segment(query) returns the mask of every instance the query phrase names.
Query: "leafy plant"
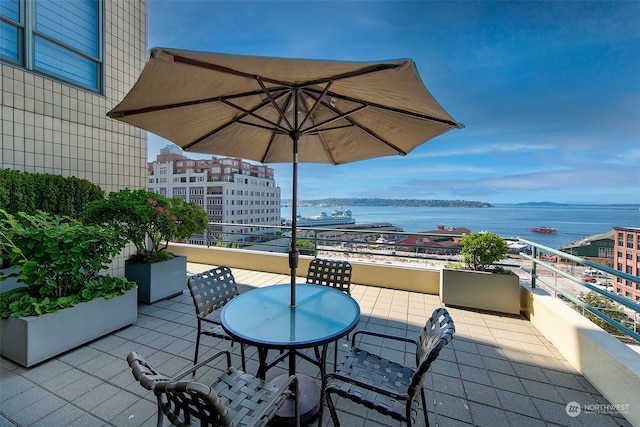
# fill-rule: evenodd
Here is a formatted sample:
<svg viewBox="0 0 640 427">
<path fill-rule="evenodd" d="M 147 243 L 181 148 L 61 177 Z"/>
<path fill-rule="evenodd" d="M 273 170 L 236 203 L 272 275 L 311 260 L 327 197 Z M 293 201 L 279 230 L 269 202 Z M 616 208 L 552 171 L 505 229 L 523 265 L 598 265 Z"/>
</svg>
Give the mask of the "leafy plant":
<svg viewBox="0 0 640 427">
<path fill-rule="evenodd" d="M 508 251 L 508 247 L 506 241 L 494 233 L 472 233 L 463 237 L 460 242 L 462 246 L 461 252 L 464 261 L 470 269 L 478 271 L 488 271 L 491 264 L 504 258 Z"/>
<path fill-rule="evenodd" d="M 82 217 L 83 221 L 90 224 L 110 224 L 120 229 L 123 234 L 136 246 L 136 253 L 130 260 L 139 263 L 153 263 L 170 259 L 174 256 L 166 250 L 170 241 L 182 241 L 194 234 L 203 232 L 208 226 L 208 220 L 204 209 L 192 202 L 186 202 L 179 197 L 169 198 L 143 189 L 137 190 L 124 189 L 117 192 L 113 192 L 105 199 L 93 201 L 87 205 Z"/>
<path fill-rule="evenodd" d="M 85 205 L 91 201 L 104 198 L 104 192 L 100 187 L 87 180 L 74 177 L 64 177 L 59 175 L 32 173 L 8 169 L 0 169 L 0 208 L 4 209 L 12 215 L 16 215 L 20 212 L 25 212 L 31 215 L 35 214 L 37 210 L 77 218 L 84 209 Z"/>
<path fill-rule="evenodd" d="M 100 296 L 107 298 L 121 294 L 136 286 L 134 282 L 99 274 L 107 269 L 113 259 L 126 245 L 127 240 L 117 229 L 93 225 L 87 226 L 72 218 L 53 215 L 40 211 L 33 216 L 21 212 L 16 218 L 0 208 L 0 257 L 10 259 L 17 268 L 16 272 L 7 275 L 0 273 L 0 281 L 10 277 L 16 277 L 18 282 L 27 286 L 0 294 L 0 316 L 6 317 L 12 314 L 17 316 L 38 315 L 48 313 L 72 306 L 82 301 L 88 301 Z"/>
<path fill-rule="evenodd" d="M 595 308 L 602 313 L 625 326 L 630 327 L 628 317 L 620 306 L 612 300 L 602 295 L 592 291 L 590 291 L 581 299 L 587 304 Z M 603 319 L 585 310 L 584 315 L 594 323 L 612 335 L 622 335 L 622 332 L 612 325 Z"/>
</svg>

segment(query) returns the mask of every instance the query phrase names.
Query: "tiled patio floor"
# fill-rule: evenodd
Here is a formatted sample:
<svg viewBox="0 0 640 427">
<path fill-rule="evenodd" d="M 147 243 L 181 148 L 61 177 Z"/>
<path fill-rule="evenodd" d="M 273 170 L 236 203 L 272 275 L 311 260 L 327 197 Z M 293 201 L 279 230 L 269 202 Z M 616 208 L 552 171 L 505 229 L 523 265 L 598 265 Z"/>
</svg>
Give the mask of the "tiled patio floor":
<svg viewBox="0 0 640 427">
<path fill-rule="evenodd" d="M 576 417 L 567 416 L 566 405 L 572 401 L 584 405 L 609 403 L 523 318 L 450 309 L 456 328 L 456 335 L 434 364 L 425 384 L 429 404 L 430 424 L 444 426 L 538 426 L 551 425 L 574 426 L 630 426 L 620 414 L 582 413 Z M 194 350 L 196 321 L 191 297 L 186 293 L 175 298 L 150 305 L 140 305 L 138 321 L 133 325 L 32 368 L 26 369 L 4 358 L 0 358 L 0 426 L 153 426 L 156 422 L 155 399 L 134 380 L 125 359 L 129 351 L 138 351 L 162 373 L 173 374 L 190 365 Z M 438 296 L 354 285 L 351 294 L 360 304 L 362 315 L 358 329 L 371 329 L 413 337 L 439 303 Z M 363 426 L 398 425 L 394 420 L 382 418 L 372 411 L 338 400 L 339 415 L 343 426 Z M 245 270 L 233 269 L 242 292 L 254 287 L 288 282 L 288 276 Z M 204 337 L 202 358 L 218 349 L 229 349 L 229 343 Z M 382 354 L 411 363 L 415 357 L 397 348 L 383 348 Z M 254 373 L 257 368 L 256 350 L 248 349 L 248 370 Z M 317 377 L 317 369 L 301 359 L 299 371 Z M 216 368 L 197 371 L 202 382 L 216 377 Z M 268 379 L 286 372 L 284 363 L 268 372 Z M 193 273 L 208 269 L 205 265 L 189 264 L 189 272 Z M 231 348 L 234 363 L 239 367 L 238 345 Z M 323 425 L 333 425 L 325 408 Z M 344 353 L 347 341 L 342 339 L 340 349 Z"/>
</svg>

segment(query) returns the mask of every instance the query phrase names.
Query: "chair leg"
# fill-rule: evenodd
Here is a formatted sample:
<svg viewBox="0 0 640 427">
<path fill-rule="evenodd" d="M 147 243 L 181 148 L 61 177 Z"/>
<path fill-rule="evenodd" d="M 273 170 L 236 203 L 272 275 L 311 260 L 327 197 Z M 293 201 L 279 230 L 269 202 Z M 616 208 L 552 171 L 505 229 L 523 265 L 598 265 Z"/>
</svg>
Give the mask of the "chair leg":
<svg viewBox="0 0 640 427">
<path fill-rule="evenodd" d="M 160 407 L 160 403 L 158 401 L 158 405 L 157 412 L 158 410 L 157 419 L 157 427 L 163 427 L 163 415 L 162 411 Z"/>
<path fill-rule="evenodd" d="M 244 343 L 240 343 L 241 359 L 241 363 L 242 369 L 244 372 L 248 372 L 246 371 L 245 356 L 245 348 Z"/>
<path fill-rule="evenodd" d="M 421 386 L 420 390 L 422 403 L 424 417 L 425 419 L 425 427 L 429 427 L 428 410 L 427 410 L 425 394 L 424 387 Z"/>
<path fill-rule="evenodd" d="M 330 396 L 330 393 L 326 393 L 325 395 L 327 406 L 329 410 L 334 426 L 339 427 L 340 425 L 339 419 L 338 419 L 336 410 L 334 406 L 333 402 Z"/>
<path fill-rule="evenodd" d="M 195 348 L 194 361 L 194 367 L 197 363 L 199 350 L 201 326 L 200 321 L 198 321 L 198 326 L 196 342 Z M 195 377 L 196 373 L 195 369 L 192 374 L 193 377 Z"/>
</svg>

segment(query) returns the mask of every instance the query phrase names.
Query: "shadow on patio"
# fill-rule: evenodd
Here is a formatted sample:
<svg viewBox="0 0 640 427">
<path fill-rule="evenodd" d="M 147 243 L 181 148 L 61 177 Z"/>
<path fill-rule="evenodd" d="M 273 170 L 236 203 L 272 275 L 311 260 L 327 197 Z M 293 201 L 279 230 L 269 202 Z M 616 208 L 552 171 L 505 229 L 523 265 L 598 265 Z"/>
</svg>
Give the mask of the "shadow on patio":
<svg viewBox="0 0 640 427">
<path fill-rule="evenodd" d="M 607 405 L 607 400 L 559 354 L 557 350 L 522 316 L 506 316 L 451 308 L 450 312 L 456 324 L 456 334 L 451 344 L 444 349 L 425 380 L 431 425 L 526 426 L 545 425 L 626 426 L 631 425 L 618 413 L 582 413 L 574 418 L 566 413 L 567 403 L 576 402 L 581 405 Z M 139 305 L 139 318 L 135 324 L 29 369 L 24 368 L 4 358 L 0 358 L 0 426 L 108 425 L 121 426 L 151 426 L 156 424 L 156 399 L 135 381 L 125 359 L 130 351 L 138 351 L 161 372 L 171 375 L 191 365 L 195 343 L 196 321 L 191 298 L 186 290 L 183 295 L 151 305 Z M 440 305 L 438 296 L 352 284 L 352 295 L 360 304 L 362 316 L 357 329 L 370 329 L 398 335 L 415 336 L 433 310 Z M 386 426 L 399 424 L 393 420 L 382 418 L 374 412 L 338 399 L 339 416 L 344 426 Z M 241 292 L 257 287 L 288 282 L 289 276 L 233 268 Z M 219 349 L 228 349 L 230 343 L 209 338 L 203 338 L 200 360 Z M 397 348 L 383 348 L 380 354 L 407 363 L 414 363 L 414 355 Z M 257 351 L 247 347 L 247 369 L 254 374 L 257 369 Z M 206 384 L 220 373 L 218 369 L 200 369 L 197 378 Z M 318 369 L 303 360 L 298 360 L 299 372 L 318 377 Z M 267 380 L 286 372 L 286 363 L 282 363 L 268 372 Z M 210 266 L 189 263 L 189 274 L 206 270 Z M 239 348 L 237 344 L 231 348 L 234 365 L 240 366 Z M 339 352 L 348 350 L 347 339 L 339 341 Z M 325 407 L 323 425 L 332 425 Z"/>
</svg>

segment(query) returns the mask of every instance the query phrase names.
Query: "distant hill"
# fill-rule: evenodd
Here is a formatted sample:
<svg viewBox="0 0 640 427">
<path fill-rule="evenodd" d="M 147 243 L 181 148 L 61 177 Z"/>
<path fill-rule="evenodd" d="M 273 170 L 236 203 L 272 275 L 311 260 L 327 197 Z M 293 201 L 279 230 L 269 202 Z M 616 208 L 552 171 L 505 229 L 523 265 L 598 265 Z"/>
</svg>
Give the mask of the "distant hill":
<svg viewBox="0 0 640 427">
<path fill-rule="evenodd" d="M 393 199 L 371 198 L 326 198 L 328 199 L 308 200 L 299 201 L 299 205 L 316 206 L 374 206 L 397 207 L 449 207 L 472 208 L 490 208 L 495 206 L 485 202 L 458 200 L 436 200 L 414 199 Z"/>
</svg>

